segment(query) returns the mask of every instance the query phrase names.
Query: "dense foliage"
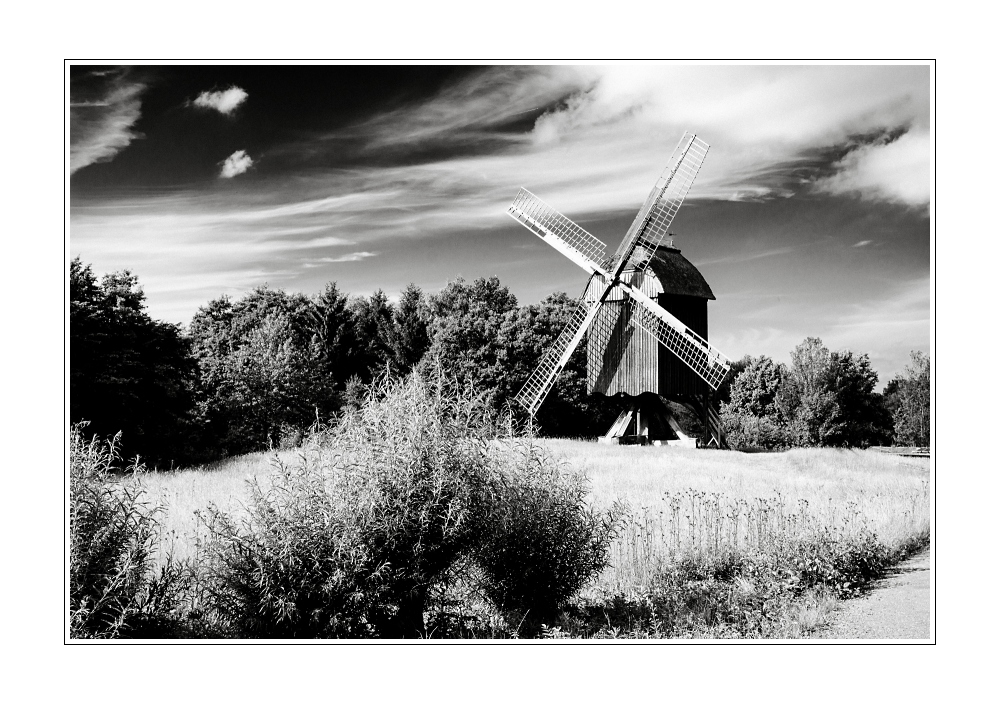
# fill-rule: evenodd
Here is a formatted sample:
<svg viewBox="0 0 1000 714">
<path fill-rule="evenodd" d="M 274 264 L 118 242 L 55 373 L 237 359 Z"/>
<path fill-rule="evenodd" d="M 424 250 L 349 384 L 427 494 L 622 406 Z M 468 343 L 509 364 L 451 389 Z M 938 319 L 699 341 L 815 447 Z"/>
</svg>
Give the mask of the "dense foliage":
<svg viewBox="0 0 1000 714">
<path fill-rule="evenodd" d="M 764 356 L 751 360 L 732 382 L 729 400 L 720 411 L 730 445 L 742 449 L 770 449 L 794 446 L 836 446 L 859 447 L 892 443 L 892 420 L 883 396 L 874 390 L 878 379 L 866 354 L 857 356 L 850 352 L 830 352 L 818 338 L 808 338 L 791 353 L 791 366 L 787 367 Z"/>
<path fill-rule="evenodd" d="M 98 281 L 91 269 L 76 258 L 70 264 L 69 287 L 70 369 L 70 424 L 87 423 L 84 433 L 104 439 L 121 431 L 121 448 L 129 457 L 140 453 L 147 464 L 183 462 L 191 456 L 188 441 L 193 429 L 194 390 L 196 371 L 189 347 L 178 326 L 153 320 L 146 314 L 144 294 L 136 278 L 127 271 L 110 274 Z"/>
<path fill-rule="evenodd" d="M 911 364 L 907 366 L 902 374 L 896 376 L 887 386 L 884 392 L 887 407 L 893 415 L 895 424 L 896 442 L 902 445 L 924 447 L 929 446 L 931 429 L 930 421 L 931 407 L 930 378 L 930 358 L 919 351 L 911 352 Z"/>
</svg>

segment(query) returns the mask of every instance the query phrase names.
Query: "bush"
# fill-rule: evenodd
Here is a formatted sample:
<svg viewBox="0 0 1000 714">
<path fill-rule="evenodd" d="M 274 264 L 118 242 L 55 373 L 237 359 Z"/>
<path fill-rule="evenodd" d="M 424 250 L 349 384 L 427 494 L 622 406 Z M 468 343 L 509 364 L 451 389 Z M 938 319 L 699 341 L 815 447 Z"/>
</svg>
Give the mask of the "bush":
<svg viewBox="0 0 1000 714">
<path fill-rule="evenodd" d="M 503 468 L 506 477 L 496 499 L 484 517 L 484 526 L 475 561 L 482 571 L 481 585 L 485 594 L 508 618 L 511 624 L 526 623 L 525 633 L 535 633 L 541 624 L 553 621 L 560 606 L 607 565 L 609 546 L 616 536 L 616 525 L 620 522 L 623 509 L 617 503 L 609 512 L 602 514 L 584 505 L 588 490 L 587 479 L 552 460 L 548 453 L 536 445 L 525 442 L 509 453 L 514 459 Z"/>
<path fill-rule="evenodd" d="M 105 444 L 92 437 L 88 442 L 83 435 L 81 424 L 71 431 L 70 456 L 70 637 L 77 638 L 153 637 L 173 635 L 180 626 L 174 613 L 183 585 L 183 567 L 170 560 L 157 570 L 155 560 L 155 545 L 158 540 L 157 509 L 150 508 L 144 500 L 145 494 L 139 479 L 144 470 L 137 462 L 122 470 L 118 450 L 120 433 Z"/>
<path fill-rule="evenodd" d="M 313 436 L 292 467 L 277 461 L 274 480 L 267 490 L 253 483 L 248 511 L 240 523 L 213 508 L 207 519 L 210 535 L 207 587 L 210 600 L 236 635 L 249 637 L 407 637 L 427 635 L 424 616 L 433 592 L 454 577 L 462 563 L 479 562 L 495 603 L 542 611 L 564 600 L 604 563 L 609 520 L 584 509 L 582 483 L 516 440 L 496 438 L 495 418 L 480 395 L 440 378 L 428 380 L 415 373 L 400 382 L 384 379 L 369 391 L 366 401 L 327 431 Z M 535 523 L 530 535 L 513 537 L 514 525 Z M 489 559 L 489 548 L 504 548 L 508 559 Z"/>
<path fill-rule="evenodd" d="M 732 449 L 743 451 L 766 451 L 782 449 L 790 447 L 790 438 L 788 427 L 777 418 L 769 416 L 756 416 L 752 414 L 738 413 L 733 410 L 730 404 L 724 404 L 720 416 L 727 442 Z"/>
</svg>

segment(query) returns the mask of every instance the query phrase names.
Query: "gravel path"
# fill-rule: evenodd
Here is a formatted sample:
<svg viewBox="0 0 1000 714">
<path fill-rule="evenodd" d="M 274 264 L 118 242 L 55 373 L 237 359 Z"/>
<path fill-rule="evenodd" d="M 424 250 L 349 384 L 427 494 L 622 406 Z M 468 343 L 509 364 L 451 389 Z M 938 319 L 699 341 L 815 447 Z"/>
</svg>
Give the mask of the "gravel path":
<svg viewBox="0 0 1000 714">
<path fill-rule="evenodd" d="M 930 615 L 930 551 L 928 550 L 914 556 L 893 569 L 893 573 L 876 585 L 874 590 L 864 597 L 843 602 L 829 625 L 817 632 L 813 637 L 827 639 L 894 639 L 931 640 Z"/>
</svg>

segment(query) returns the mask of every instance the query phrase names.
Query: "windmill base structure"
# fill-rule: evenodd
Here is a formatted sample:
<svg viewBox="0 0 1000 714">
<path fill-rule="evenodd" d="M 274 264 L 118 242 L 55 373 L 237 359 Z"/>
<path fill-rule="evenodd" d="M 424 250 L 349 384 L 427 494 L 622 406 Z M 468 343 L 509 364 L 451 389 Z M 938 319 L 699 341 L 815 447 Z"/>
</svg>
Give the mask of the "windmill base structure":
<svg viewBox="0 0 1000 714">
<path fill-rule="evenodd" d="M 647 392 L 635 397 L 629 397 L 622 411 L 605 436 L 597 438 L 600 444 L 671 446 L 691 448 L 728 448 L 718 415 L 712 408 L 710 400 L 706 398 L 700 403 L 695 399 L 676 401 Z"/>
<path fill-rule="evenodd" d="M 671 243 L 661 245 L 708 152 L 709 144 L 686 132 L 616 251 L 609 255 L 604 243 L 522 187 L 507 213 L 591 275 L 570 319 L 515 398 L 533 417 L 579 343 L 587 336 L 588 392 L 611 396 L 624 395 L 628 402 L 604 439 L 616 443 L 677 443 L 725 446 L 717 414 L 713 415 L 710 396 L 729 372 L 728 360 L 707 342 L 707 300 L 716 298 L 702 276 Z M 687 408 L 700 415 L 701 428 L 683 428 L 678 417 Z"/>
</svg>

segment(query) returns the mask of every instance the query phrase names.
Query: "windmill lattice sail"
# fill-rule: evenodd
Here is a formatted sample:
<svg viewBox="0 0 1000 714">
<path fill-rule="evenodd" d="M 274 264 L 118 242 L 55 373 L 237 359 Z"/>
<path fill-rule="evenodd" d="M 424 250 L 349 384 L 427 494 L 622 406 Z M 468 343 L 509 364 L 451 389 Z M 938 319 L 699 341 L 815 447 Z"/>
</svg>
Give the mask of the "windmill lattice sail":
<svg viewBox="0 0 1000 714">
<path fill-rule="evenodd" d="M 633 307 L 631 318 L 633 322 L 647 331 L 703 379 L 713 390 L 717 390 L 730 368 L 726 357 L 712 346 L 703 338 L 646 297 L 640 294 L 638 301 L 630 289 L 626 299 Z"/>
<path fill-rule="evenodd" d="M 607 245 L 565 216 L 549 206 L 522 187 L 507 212 L 528 228 L 586 269 L 593 270 L 605 259 Z"/>
<path fill-rule="evenodd" d="M 623 267 L 630 262 L 639 270 L 643 270 L 668 232 L 671 224 L 700 170 L 710 146 L 694 134 L 685 133 L 675 150 L 667 167 L 654 186 L 614 256 L 604 264 L 609 271 L 619 264 Z"/>
<path fill-rule="evenodd" d="M 555 341 L 543 356 L 541 361 L 517 395 L 516 399 L 531 415 L 535 414 L 583 336 L 601 306 L 599 302 L 588 304 L 581 298 L 580 303 Z"/>
</svg>

